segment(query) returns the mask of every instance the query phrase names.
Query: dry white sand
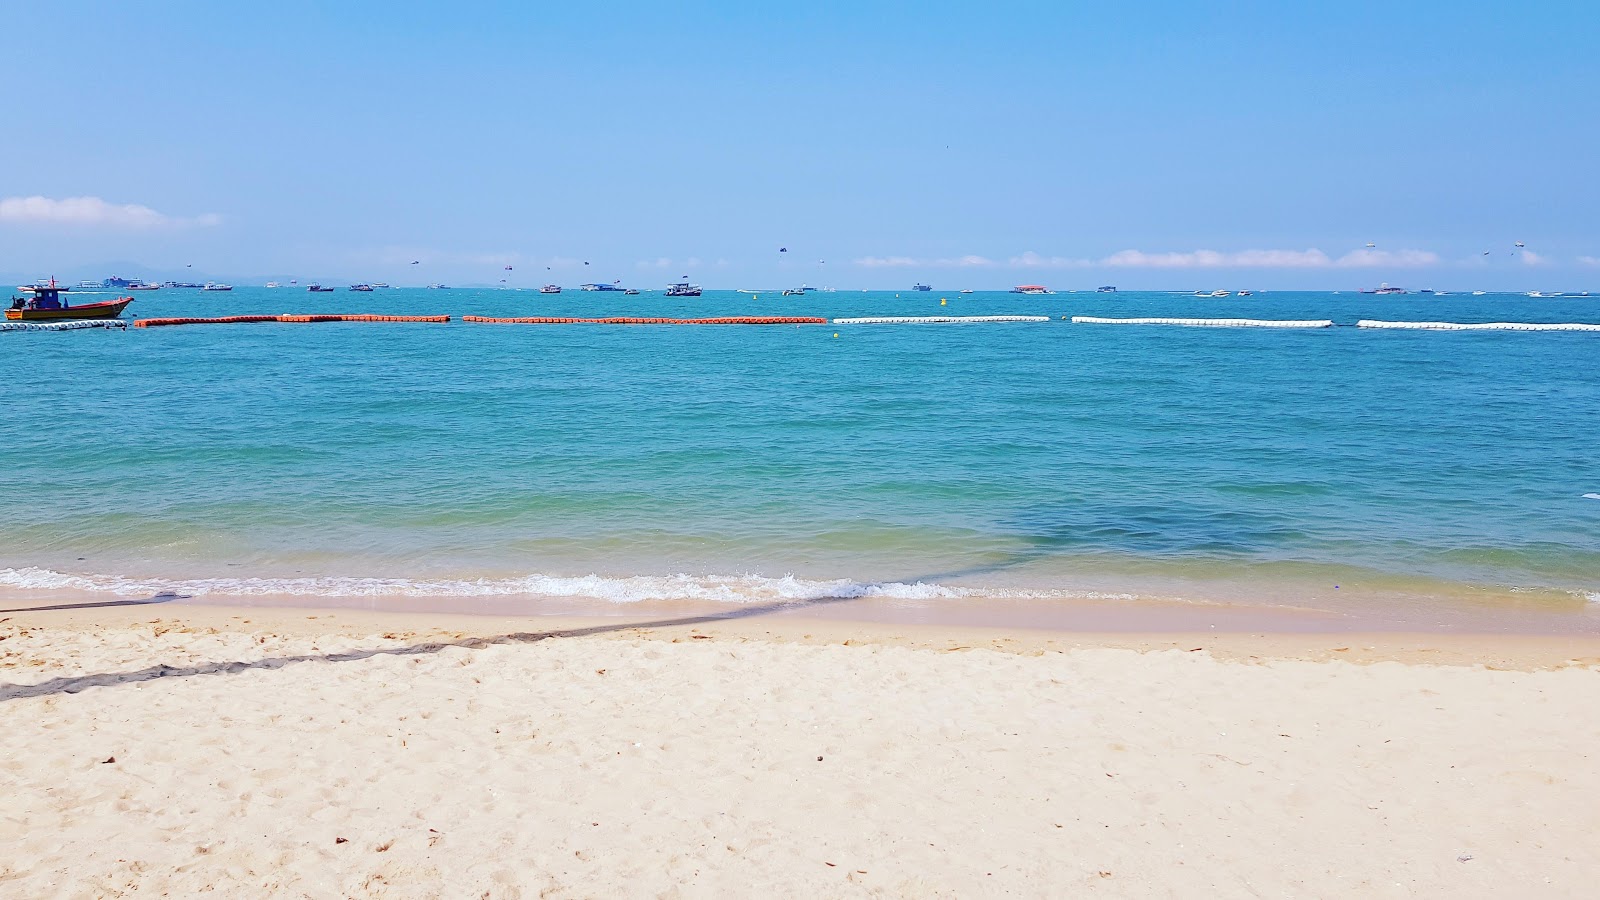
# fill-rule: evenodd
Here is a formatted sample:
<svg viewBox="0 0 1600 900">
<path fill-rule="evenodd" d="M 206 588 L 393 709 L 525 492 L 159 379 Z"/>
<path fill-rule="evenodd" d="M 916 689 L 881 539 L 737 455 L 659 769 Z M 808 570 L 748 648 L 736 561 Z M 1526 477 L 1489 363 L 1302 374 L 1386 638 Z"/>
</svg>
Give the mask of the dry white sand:
<svg viewBox="0 0 1600 900">
<path fill-rule="evenodd" d="M 788 621 L 775 633 L 760 622 L 672 629 L 439 646 L 435 626 L 381 634 L 384 618 L 285 612 L 102 610 L 69 615 L 25 614 L 0 623 L 0 897 L 172 895 L 355 897 L 704 896 L 1438 896 L 1593 896 L 1600 869 L 1600 671 L 1592 658 L 1566 662 L 1548 643 L 1541 670 L 1417 664 L 1436 645 L 1408 647 L 1405 662 L 1318 661 L 1208 637 L 1217 650 L 1096 648 L 1092 638 L 936 634 Z M 1299 639 L 1323 647 L 1308 657 L 1343 653 L 1339 636 Z"/>
</svg>

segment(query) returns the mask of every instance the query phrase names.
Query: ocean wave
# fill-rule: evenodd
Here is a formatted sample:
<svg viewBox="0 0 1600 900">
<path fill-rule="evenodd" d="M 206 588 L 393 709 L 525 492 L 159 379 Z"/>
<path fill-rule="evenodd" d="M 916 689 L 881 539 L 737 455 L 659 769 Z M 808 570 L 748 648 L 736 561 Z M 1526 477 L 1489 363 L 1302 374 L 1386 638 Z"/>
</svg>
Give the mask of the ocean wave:
<svg viewBox="0 0 1600 900">
<path fill-rule="evenodd" d="M 1134 600 L 1137 595 L 1086 591 L 994 589 L 958 587 L 922 582 L 860 582 L 847 579 L 821 580 L 753 575 L 571 576 L 532 575 L 498 579 L 414 579 L 347 577 L 172 579 L 70 574 L 32 567 L 0 569 L 0 588 L 77 591 L 143 598 L 160 594 L 224 597 L 274 596 L 336 598 L 371 597 L 403 597 L 414 598 L 532 596 L 596 599 L 619 604 L 670 601 L 699 601 L 737 603 L 805 602 L 810 600 L 872 598 L 913 601 L 972 598 L 1062 600 Z"/>
</svg>

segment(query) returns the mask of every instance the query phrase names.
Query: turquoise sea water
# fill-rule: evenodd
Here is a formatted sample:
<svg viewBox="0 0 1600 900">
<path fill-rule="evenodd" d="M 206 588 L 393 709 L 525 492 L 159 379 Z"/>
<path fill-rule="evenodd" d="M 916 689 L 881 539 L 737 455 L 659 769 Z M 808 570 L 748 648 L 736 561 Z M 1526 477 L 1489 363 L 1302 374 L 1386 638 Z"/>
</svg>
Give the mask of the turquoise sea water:
<svg viewBox="0 0 1600 900">
<path fill-rule="evenodd" d="M 0 518 L 0 590 L 56 595 L 140 596 L 164 589 L 210 597 L 437 598 L 530 612 L 551 604 L 723 603 L 855 594 L 910 605 L 1163 597 L 1293 607 L 1433 624 L 1501 613 L 1600 631 L 1600 509 L 1600 403 L 1600 334 L 1308 331 L 1072 325 L 1062 315 L 1600 322 L 1600 299 L 1278 293 L 1214 300 L 1167 294 L 814 293 L 798 298 L 711 291 L 699 299 L 568 292 L 391 289 L 368 294 L 242 287 L 224 295 L 172 289 L 141 294 L 129 312 L 143 317 L 298 312 L 519 315 L 823 315 L 1050 314 L 1051 323 L 936 326 L 670 327 L 371 324 L 265 324 L 0 335 L 11 383 L 0 422 L 6 502 Z"/>
</svg>

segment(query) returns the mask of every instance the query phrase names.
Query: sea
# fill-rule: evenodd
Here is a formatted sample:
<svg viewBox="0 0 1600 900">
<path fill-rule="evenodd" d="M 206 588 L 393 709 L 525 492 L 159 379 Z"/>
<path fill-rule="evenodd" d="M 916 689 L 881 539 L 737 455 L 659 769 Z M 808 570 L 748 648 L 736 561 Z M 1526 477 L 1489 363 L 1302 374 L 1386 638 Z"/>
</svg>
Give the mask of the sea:
<svg viewBox="0 0 1600 900">
<path fill-rule="evenodd" d="M 1600 444 L 1600 333 L 1381 331 L 1352 327 L 1358 319 L 1600 323 L 1600 298 L 1283 292 L 1214 299 L 1167 293 L 815 292 L 797 296 L 710 290 L 700 297 L 491 289 L 382 289 L 368 293 L 239 287 L 228 293 L 170 289 L 138 293 L 128 317 L 310 313 L 451 314 L 450 324 L 280 323 L 0 334 L 8 384 L 0 417 L 0 610 L 149 600 L 515 614 L 661 615 L 826 606 L 838 616 L 1102 629 L 1379 630 L 1600 633 L 1600 498 Z M 487 325 L 460 322 L 459 316 L 1049 316 L 1028 323 L 751 326 Z M 1073 324 L 1069 316 L 1334 319 L 1326 330 Z"/>
</svg>

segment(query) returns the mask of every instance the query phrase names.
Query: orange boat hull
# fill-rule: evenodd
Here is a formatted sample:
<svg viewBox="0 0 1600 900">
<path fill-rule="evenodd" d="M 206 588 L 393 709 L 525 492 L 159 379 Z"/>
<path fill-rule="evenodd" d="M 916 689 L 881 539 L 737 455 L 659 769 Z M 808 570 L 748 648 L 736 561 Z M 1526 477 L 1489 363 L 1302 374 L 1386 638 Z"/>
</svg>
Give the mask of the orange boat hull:
<svg viewBox="0 0 1600 900">
<path fill-rule="evenodd" d="M 117 318 L 134 298 L 121 298 L 117 300 L 55 309 L 6 309 L 5 314 L 6 320 L 17 321 L 52 321 Z"/>
</svg>

